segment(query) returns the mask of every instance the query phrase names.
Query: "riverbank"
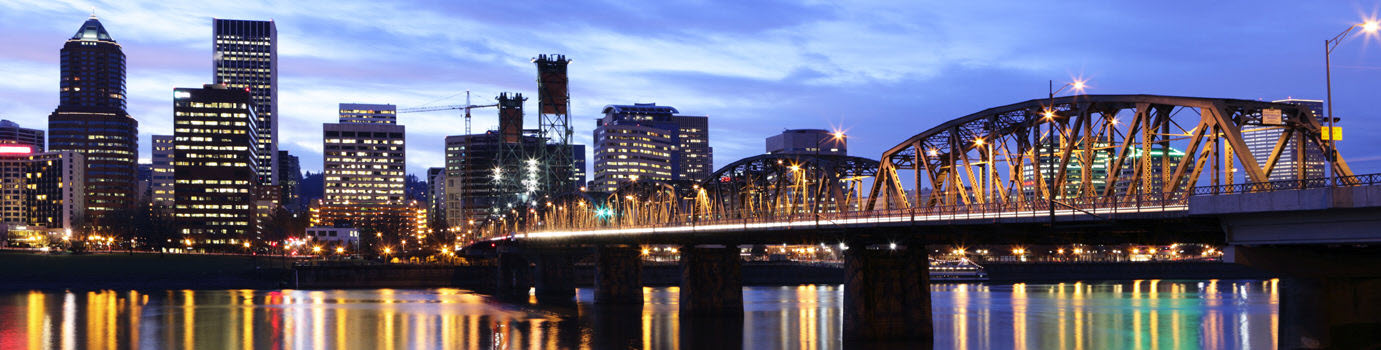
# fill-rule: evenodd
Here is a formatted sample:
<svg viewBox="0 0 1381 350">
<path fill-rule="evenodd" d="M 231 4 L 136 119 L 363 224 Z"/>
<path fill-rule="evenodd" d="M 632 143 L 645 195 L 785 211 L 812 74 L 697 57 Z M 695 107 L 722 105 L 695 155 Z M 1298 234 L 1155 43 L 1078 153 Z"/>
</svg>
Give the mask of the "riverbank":
<svg viewBox="0 0 1381 350">
<path fill-rule="evenodd" d="M 0 256 L 0 289 L 16 290 L 39 289 L 108 289 L 131 290 L 176 289 L 266 289 L 286 287 L 282 283 L 289 274 L 292 262 L 276 257 L 233 255 L 202 255 L 108 252 L 73 255 L 67 254 L 55 255 L 24 252 L 2 252 Z"/>
<path fill-rule="evenodd" d="M 403 264 L 349 265 L 326 264 L 293 268 L 291 260 L 275 257 L 228 255 L 205 255 L 104 253 L 79 255 L 53 255 L 13 252 L 0 253 L 0 282 L 0 290 L 57 289 L 113 289 L 126 290 L 197 289 L 264 289 L 287 288 L 315 289 L 368 288 L 432 288 L 445 287 L 485 290 L 494 277 L 494 268 L 490 266 L 409 265 Z M 1272 275 L 1240 265 L 1211 262 L 1107 262 L 1101 263 L 992 263 L 984 265 L 992 283 L 1124 280 L 1145 279 L 1270 279 Z M 747 286 L 776 286 L 810 284 L 841 284 L 845 281 L 843 268 L 836 264 L 746 262 L 742 267 L 743 284 Z M 645 286 L 672 286 L 681 283 L 681 267 L 675 264 L 650 264 L 643 267 L 642 278 Z M 575 285 L 588 288 L 594 285 L 594 265 L 580 264 L 574 270 Z"/>
</svg>

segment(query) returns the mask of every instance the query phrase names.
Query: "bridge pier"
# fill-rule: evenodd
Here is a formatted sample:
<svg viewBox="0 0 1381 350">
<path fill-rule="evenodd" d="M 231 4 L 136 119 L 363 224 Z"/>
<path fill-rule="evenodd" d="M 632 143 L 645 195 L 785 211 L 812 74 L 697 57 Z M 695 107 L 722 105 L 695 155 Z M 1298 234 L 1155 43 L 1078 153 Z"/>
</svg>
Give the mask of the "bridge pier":
<svg viewBox="0 0 1381 350">
<path fill-rule="evenodd" d="M 643 301 L 641 274 L 641 257 L 640 250 L 635 246 L 603 246 L 598 248 L 595 282 L 595 292 L 594 301 L 598 304 L 618 304 L 641 305 Z"/>
<path fill-rule="evenodd" d="M 548 301 L 570 301 L 575 296 L 574 271 L 574 257 L 569 253 L 558 251 L 540 251 L 535 260 L 535 294 L 539 300 Z"/>
<path fill-rule="evenodd" d="M 1375 248 L 1338 248 L 1308 245 L 1289 246 L 1234 246 L 1229 248 L 1224 257 L 1234 262 L 1251 266 L 1282 275 L 1278 289 L 1280 299 L 1278 345 L 1282 349 L 1344 348 L 1348 349 L 1381 348 L 1381 292 L 1381 253 Z"/>
<path fill-rule="evenodd" d="M 843 325 L 842 335 L 846 341 L 868 341 L 933 340 L 929 286 L 928 258 L 923 245 L 899 246 L 867 246 L 860 244 L 851 246 L 845 253 L 845 265 L 846 281 L 844 286 Z"/>
<path fill-rule="evenodd" d="M 501 251 L 498 256 L 495 291 L 495 295 L 501 297 L 523 297 L 528 295 L 532 281 L 531 265 L 527 259 L 519 253 L 513 252 L 505 252 Z"/>
<path fill-rule="evenodd" d="M 735 246 L 684 246 L 681 250 L 682 279 L 680 289 L 679 301 L 680 313 L 684 316 L 730 316 L 743 314 L 743 299 L 740 250 Z"/>
</svg>

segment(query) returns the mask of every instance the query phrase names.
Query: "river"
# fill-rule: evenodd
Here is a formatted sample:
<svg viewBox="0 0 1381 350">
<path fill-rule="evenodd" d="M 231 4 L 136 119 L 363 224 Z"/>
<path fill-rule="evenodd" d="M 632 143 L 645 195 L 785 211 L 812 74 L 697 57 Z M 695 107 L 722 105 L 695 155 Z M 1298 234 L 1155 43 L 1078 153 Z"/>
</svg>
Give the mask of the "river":
<svg viewBox="0 0 1381 350">
<path fill-rule="evenodd" d="M 504 301 L 458 289 L 288 290 L 40 291 L 0 293 L 0 349 L 196 348 L 201 349 L 297 348 L 440 349 L 481 349 L 656 348 L 833 349 L 845 347 L 840 338 L 842 285 L 806 285 L 744 288 L 745 311 L 743 319 L 682 320 L 677 314 L 677 287 L 646 287 L 643 307 L 595 308 L 591 289 L 579 289 L 576 302 L 553 306 L 533 299 Z M 1030 284 L 933 284 L 934 349 L 1048 349 L 1275 348 L 1279 300 L 1276 281 L 1182 280 L 1142 280 L 1118 282 Z"/>
</svg>

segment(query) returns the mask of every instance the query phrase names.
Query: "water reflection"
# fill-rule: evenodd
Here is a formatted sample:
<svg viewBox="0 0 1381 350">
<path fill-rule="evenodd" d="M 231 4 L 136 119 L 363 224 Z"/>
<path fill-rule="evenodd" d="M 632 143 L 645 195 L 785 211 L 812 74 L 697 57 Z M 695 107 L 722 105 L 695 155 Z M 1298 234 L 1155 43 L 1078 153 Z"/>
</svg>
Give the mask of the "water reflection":
<svg viewBox="0 0 1381 350">
<path fill-rule="evenodd" d="M 553 305 L 530 302 L 501 302 L 485 296 L 457 289 L 403 290 L 256 291 L 252 290 L 194 291 L 49 291 L 0 294 L 0 349 L 193 348 L 334 348 L 342 346 L 382 349 L 434 348 L 591 349 L 619 348 L 696 349 L 703 348 L 840 349 L 842 286 L 810 285 L 804 286 L 746 288 L 744 318 L 683 319 L 678 314 L 677 288 L 645 288 L 643 307 L 593 306 L 591 290 L 579 290 L 577 304 Z M 936 348 L 1092 349 L 1219 348 L 1274 348 L 1278 324 L 1278 281 L 1173 281 L 1147 280 L 1121 283 L 1080 283 L 991 285 L 953 284 L 931 286 Z"/>
</svg>

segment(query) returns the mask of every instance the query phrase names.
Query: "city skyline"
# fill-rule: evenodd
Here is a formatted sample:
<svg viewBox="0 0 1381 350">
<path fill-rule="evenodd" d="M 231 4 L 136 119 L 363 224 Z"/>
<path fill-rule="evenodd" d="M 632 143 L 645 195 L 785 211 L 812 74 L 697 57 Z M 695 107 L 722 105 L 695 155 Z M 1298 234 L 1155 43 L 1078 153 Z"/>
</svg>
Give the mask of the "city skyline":
<svg viewBox="0 0 1381 350">
<path fill-rule="evenodd" d="M 1375 1 L 1320 5 L 1283 2 L 1243 9 L 1227 5 L 1192 4 L 1198 10 L 1190 14 L 1168 9 L 1191 4 L 1000 4 L 988 8 L 934 4 L 903 8 L 863 3 L 846 8 L 791 4 L 702 6 L 662 4 L 636 10 L 601 4 L 560 4 L 558 10 L 514 3 L 471 8 L 447 4 L 307 3 L 293 9 L 253 3 L 213 3 L 202 6 L 134 2 L 110 3 L 28 3 L 21 1 L 2 4 L 7 53 L 0 53 L 0 73 L 11 78 L 0 84 L 0 116 L 36 128 L 56 104 L 57 49 L 92 8 L 128 54 L 128 110 L 140 123 L 140 159 L 149 159 L 149 134 L 171 134 L 171 87 L 209 83 L 212 18 L 272 20 L 280 27 L 282 147 L 301 155 L 304 170 L 321 171 L 321 138 L 312 126 L 335 119 L 338 102 L 371 101 L 409 107 L 462 103 L 467 88 L 484 104 L 501 90 L 536 94 L 535 74 L 528 60 L 542 53 L 562 53 L 574 60 L 570 73 L 575 143 L 590 145 L 589 132 L 603 105 L 655 102 L 713 118 L 711 146 L 719 149 L 715 167 L 761 152 L 761 140 L 786 128 L 840 128 L 848 131 L 854 154 L 875 158 L 892 143 L 940 123 L 990 106 L 1043 97 L 1046 80 L 1090 79 L 1090 94 L 1138 93 L 1256 99 L 1323 98 L 1323 63 L 1317 42 L 1375 13 Z M 1356 121 L 1369 117 L 1368 103 L 1377 97 L 1366 85 L 1380 76 L 1371 36 L 1358 35 L 1334 53 L 1334 106 L 1347 132 L 1339 147 L 1344 155 L 1375 148 L 1381 128 Z M 444 161 L 444 136 L 463 134 L 457 113 L 438 112 L 406 115 L 398 123 L 424 127 L 409 135 L 408 173 L 420 174 Z M 1349 157 L 1357 174 L 1381 171 L 1381 156 Z M 475 112 L 475 132 L 494 128 L 498 118 L 492 111 Z M 533 17 L 555 11 L 569 17 L 553 25 Z M 360 19 L 348 13 L 372 13 L 371 18 L 410 18 L 406 23 Z M 679 18 L 674 26 L 663 26 L 659 18 Z M 535 124 L 535 103 L 525 119 Z M 1134 19 L 1109 14 L 1138 12 Z"/>
</svg>

